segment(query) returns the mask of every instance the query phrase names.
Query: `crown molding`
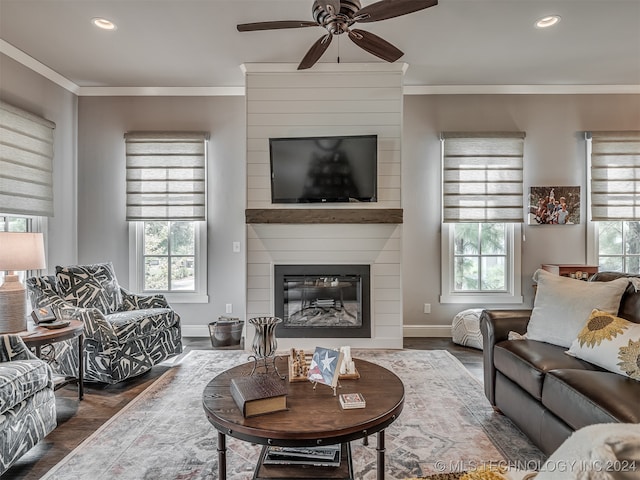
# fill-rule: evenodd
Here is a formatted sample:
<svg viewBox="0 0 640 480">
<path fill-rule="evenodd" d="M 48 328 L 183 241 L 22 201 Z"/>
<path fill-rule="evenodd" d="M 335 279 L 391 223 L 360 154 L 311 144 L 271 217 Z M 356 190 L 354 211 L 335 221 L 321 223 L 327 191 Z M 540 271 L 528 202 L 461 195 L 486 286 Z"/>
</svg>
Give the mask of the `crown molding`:
<svg viewBox="0 0 640 480">
<path fill-rule="evenodd" d="M 435 85 L 429 86 L 409 85 L 405 85 L 403 89 L 403 95 L 456 95 L 479 94 L 510 95 L 541 95 L 562 94 L 566 95 L 575 94 L 640 94 L 640 85 Z"/>
<path fill-rule="evenodd" d="M 245 96 L 245 86 L 230 86 L 228 87 L 80 87 L 78 95 L 81 96 L 190 96 L 194 97 L 221 96 Z"/>
<path fill-rule="evenodd" d="M 245 86 L 207 87 L 81 87 L 4 40 L 0 39 L 0 52 L 72 93 L 78 96 L 238 96 L 245 96 Z M 404 85 L 402 95 L 461 95 L 484 94 L 502 95 L 601 94 L 640 94 L 640 85 Z M 388 64 L 384 63 L 317 63 L 309 73 L 336 72 L 400 72 L 404 75 L 409 65 L 402 62 Z M 239 66 L 244 73 L 276 73 L 297 71 L 297 64 L 281 63 L 247 63 Z"/>
<path fill-rule="evenodd" d="M 301 73 L 335 73 L 376 72 L 380 73 L 391 72 L 399 72 L 403 74 L 407 71 L 409 64 L 402 62 L 394 63 L 316 63 L 311 69 L 305 70 L 297 70 L 298 64 L 290 63 L 245 63 L 240 65 L 240 68 L 245 75 L 248 73 L 290 73 L 294 72 Z"/>
<path fill-rule="evenodd" d="M 72 93 L 78 95 L 80 88 L 78 85 L 58 73 L 9 43 L 4 40 L 0 39 L 0 52 L 6 55 L 26 67 L 30 69 Z"/>
</svg>

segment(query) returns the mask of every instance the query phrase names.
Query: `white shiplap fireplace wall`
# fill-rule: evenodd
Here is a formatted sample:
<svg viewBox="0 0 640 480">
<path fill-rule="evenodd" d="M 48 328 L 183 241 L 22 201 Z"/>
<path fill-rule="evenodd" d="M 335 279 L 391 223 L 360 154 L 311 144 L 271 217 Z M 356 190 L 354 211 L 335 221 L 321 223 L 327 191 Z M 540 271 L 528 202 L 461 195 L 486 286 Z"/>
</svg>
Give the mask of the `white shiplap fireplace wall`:
<svg viewBox="0 0 640 480">
<path fill-rule="evenodd" d="M 295 65 L 285 64 L 243 64 L 246 77 L 247 142 L 247 209 L 301 208 L 313 209 L 334 208 L 392 209 L 401 208 L 401 144 L 404 64 L 318 64 L 308 71 L 297 71 Z M 321 338 L 278 338 L 278 349 L 294 347 L 311 350 L 318 345 L 329 347 L 345 345 L 364 348 L 402 348 L 401 224 L 288 224 L 255 223 L 247 225 L 247 318 L 274 315 L 273 268 L 275 264 L 369 264 L 371 268 L 371 293 L 372 339 Z M 374 134 L 378 137 L 378 201 L 374 203 L 317 205 L 276 205 L 271 203 L 270 188 L 269 138 Z M 248 325 L 246 346 L 250 348 L 254 333 Z"/>
</svg>

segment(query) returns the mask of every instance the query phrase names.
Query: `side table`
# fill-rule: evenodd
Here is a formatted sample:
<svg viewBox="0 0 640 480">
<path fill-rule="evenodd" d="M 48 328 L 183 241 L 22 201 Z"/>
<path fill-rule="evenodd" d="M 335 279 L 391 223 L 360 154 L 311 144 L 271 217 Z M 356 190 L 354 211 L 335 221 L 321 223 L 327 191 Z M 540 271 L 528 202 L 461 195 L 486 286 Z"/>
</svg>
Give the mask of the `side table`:
<svg viewBox="0 0 640 480">
<path fill-rule="evenodd" d="M 67 327 L 56 329 L 50 329 L 40 326 L 36 326 L 33 322 L 28 321 L 28 330 L 19 334 L 27 347 L 35 349 L 35 355 L 41 357 L 41 346 L 75 338 L 78 338 L 78 370 L 76 378 L 66 378 L 60 382 L 56 382 L 55 387 L 56 390 L 70 383 L 77 383 L 78 387 L 78 398 L 82 401 L 84 392 L 83 385 L 84 366 L 83 361 L 83 357 L 84 323 L 79 320 L 71 320 Z"/>
</svg>

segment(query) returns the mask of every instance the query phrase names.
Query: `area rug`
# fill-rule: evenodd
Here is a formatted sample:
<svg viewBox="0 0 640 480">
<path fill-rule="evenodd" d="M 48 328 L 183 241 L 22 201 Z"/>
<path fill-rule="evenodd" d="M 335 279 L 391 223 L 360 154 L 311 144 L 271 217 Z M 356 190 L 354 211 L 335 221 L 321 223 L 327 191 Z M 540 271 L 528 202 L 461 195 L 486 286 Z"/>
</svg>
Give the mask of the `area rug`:
<svg viewBox="0 0 640 480">
<path fill-rule="evenodd" d="M 405 405 L 400 417 L 386 431 L 386 478 L 393 480 L 471 469 L 488 462 L 501 462 L 533 470 L 543 462 L 544 456 L 506 417 L 494 412 L 483 393 L 482 386 L 455 357 L 445 351 L 393 350 L 353 350 L 353 356 L 378 363 L 396 373 L 405 384 Z M 47 480 L 104 479 L 140 480 L 145 479 L 217 479 L 217 433 L 207 420 L 202 407 L 202 393 L 205 386 L 214 376 L 231 367 L 247 361 L 246 351 L 192 351 L 42 477 Z M 230 479 L 246 480 L 252 477 L 260 447 L 227 437 L 227 472 Z M 376 453 L 374 440 L 365 447 L 360 440 L 352 442 L 355 478 L 365 480 L 376 478 Z"/>
</svg>

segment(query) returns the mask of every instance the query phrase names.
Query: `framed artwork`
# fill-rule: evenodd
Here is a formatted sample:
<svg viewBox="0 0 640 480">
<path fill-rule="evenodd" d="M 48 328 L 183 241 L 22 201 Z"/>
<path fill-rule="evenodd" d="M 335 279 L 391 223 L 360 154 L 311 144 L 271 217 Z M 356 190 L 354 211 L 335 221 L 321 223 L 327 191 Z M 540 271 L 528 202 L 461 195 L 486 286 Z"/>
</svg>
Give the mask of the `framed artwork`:
<svg viewBox="0 0 640 480">
<path fill-rule="evenodd" d="M 580 223 L 580 186 L 532 186 L 530 190 L 528 201 L 528 225 L 567 225 Z"/>
</svg>

